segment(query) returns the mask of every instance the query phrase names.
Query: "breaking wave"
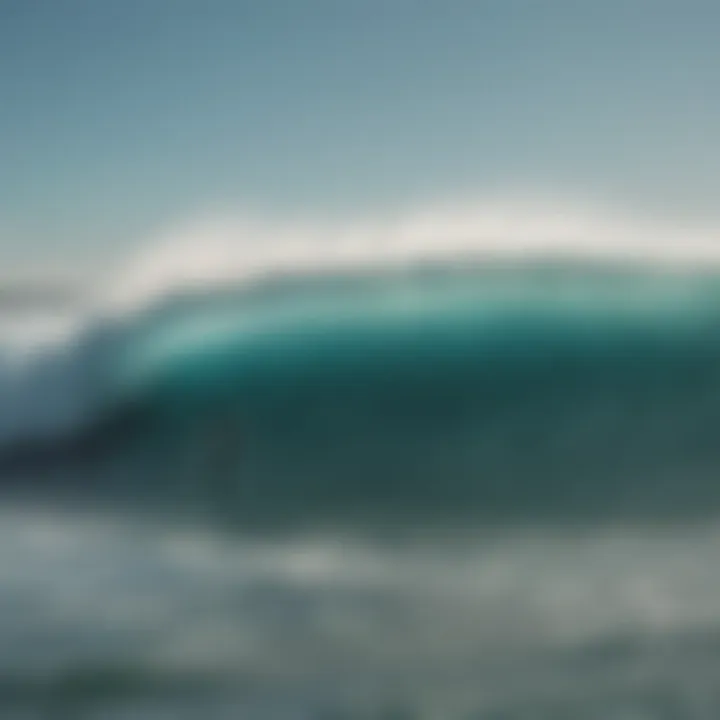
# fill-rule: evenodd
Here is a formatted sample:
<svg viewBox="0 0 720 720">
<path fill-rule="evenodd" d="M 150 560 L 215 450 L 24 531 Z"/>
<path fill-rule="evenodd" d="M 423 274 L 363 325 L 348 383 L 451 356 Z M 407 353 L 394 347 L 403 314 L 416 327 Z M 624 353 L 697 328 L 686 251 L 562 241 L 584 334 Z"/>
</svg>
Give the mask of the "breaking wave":
<svg viewBox="0 0 720 720">
<path fill-rule="evenodd" d="M 590 211 L 561 211 L 536 204 L 496 203 L 476 208 L 446 208 L 409 217 L 348 226 L 227 221 L 202 223 L 178 234 L 134 266 L 131 272 L 57 329 L 5 352 L 0 385 L 0 434 L 7 477 L 36 477 L 70 468 L 82 491 L 221 513 L 234 522 L 397 523 L 401 520 L 584 518 L 600 514 L 664 517 L 720 510 L 718 422 L 720 418 L 720 248 L 708 231 L 657 229 L 645 223 L 610 220 Z M 77 467 L 98 474 L 91 483 Z"/>
</svg>

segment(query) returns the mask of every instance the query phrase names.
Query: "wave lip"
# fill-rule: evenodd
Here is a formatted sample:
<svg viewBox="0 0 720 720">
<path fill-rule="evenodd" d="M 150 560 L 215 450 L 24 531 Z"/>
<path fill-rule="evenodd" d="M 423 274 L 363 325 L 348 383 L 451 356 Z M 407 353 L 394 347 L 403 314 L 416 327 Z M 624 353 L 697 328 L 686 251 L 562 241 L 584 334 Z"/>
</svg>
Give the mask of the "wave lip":
<svg viewBox="0 0 720 720">
<path fill-rule="evenodd" d="M 714 227 L 670 225 L 616 213 L 606 208 L 541 195 L 520 193 L 512 196 L 496 196 L 473 202 L 446 202 L 372 218 L 338 221 L 299 219 L 281 221 L 230 213 L 202 217 L 192 223 L 170 227 L 129 265 L 119 282 L 110 280 L 97 301 L 116 312 L 128 312 L 176 290 L 258 282 L 280 278 L 378 271 L 419 265 L 461 265 L 465 263 L 572 262 L 605 263 L 674 272 L 720 270 L 720 231 Z"/>
</svg>

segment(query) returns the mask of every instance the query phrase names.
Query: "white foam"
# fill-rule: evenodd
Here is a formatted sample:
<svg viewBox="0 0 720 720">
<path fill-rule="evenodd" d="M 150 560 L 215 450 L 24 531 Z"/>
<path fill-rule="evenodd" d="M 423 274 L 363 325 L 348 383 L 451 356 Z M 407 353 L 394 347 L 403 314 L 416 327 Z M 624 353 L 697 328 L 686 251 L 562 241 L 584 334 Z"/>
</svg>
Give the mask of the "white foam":
<svg viewBox="0 0 720 720">
<path fill-rule="evenodd" d="M 215 671 L 233 679 L 256 679 L 274 695 L 320 688 L 326 699 L 343 692 L 380 691 L 398 680 L 419 701 L 449 698 L 476 703 L 491 697 L 519 703 L 534 687 L 562 699 L 612 697 L 632 683 L 632 667 L 644 663 L 643 688 L 717 677 L 716 647 L 711 634 L 720 619 L 720 581 L 712 569 L 720 547 L 718 528 L 676 528 L 671 531 L 606 529 L 583 533 L 504 532 L 488 543 L 471 537 L 400 547 L 371 545 L 342 538 L 295 539 L 287 542 L 251 541 L 108 518 L 6 511 L 0 519 L 0 585 L 4 607 L 0 622 L 0 668 L 39 677 L 85 667 L 151 667 L 165 673 Z M 597 657 L 618 644 L 622 652 Z"/>
<path fill-rule="evenodd" d="M 170 227 L 145 245 L 146 249 L 130 262 L 119 282 L 109 284 L 101 302 L 116 313 L 134 309 L 171 290 L 224 283 L 256 280 L 280 275 L 361 270 L 426 261 L 451 262 L 504 259 L 521 261 L 549 257 L 636 262 L 668 268 L 720 267 L 720 229 L 654 222 L 586 204 L 534 198 L 509 198 L 470 202 L 443 203 L 381 217 L 342 221 L 314 220 L 276 221 L 242 213 L 208 216 Z"/>
</svg>

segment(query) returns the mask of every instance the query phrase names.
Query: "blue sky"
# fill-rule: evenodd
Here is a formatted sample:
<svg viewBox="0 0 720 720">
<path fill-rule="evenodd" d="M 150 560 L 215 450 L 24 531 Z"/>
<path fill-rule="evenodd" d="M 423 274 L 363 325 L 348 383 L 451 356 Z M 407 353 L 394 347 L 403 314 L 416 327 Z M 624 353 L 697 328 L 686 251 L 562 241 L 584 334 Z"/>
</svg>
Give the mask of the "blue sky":
<svg viewBox="0 0 720 720">
<path fill-rule="evenodd" d="M 720 5 L 714 0 L 130 0 L 0 0 L 0 263 L 5 269 L 40 261 L 61 264 L 95 262 L 151 232 L 156 226 L 217 204 L 250 206 L 278 216 L 288 212 L 358 213 L 517 186 L 547 188 L 615 201 L 653 214 L 717 219 L 720 173 Z"/>
</svg>

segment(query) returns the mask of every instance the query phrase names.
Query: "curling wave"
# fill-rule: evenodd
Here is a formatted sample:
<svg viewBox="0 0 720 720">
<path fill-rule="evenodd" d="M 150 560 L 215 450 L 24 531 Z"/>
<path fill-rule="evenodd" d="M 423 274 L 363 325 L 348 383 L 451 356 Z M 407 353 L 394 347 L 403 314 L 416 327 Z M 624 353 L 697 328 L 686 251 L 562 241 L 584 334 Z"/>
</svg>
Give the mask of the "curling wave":
<svg viewBox="0 0 720 720">
<path fill-rule="evenodd" d="M 718 422 L 720 418 L 720 281 L 713 244 L 694 241 L 681 250 L 667 242 L 624 244 L 631 231 L 614 232 L 615 244 L 571 243 L 586 225 L 562 216 L 562 223 L 495 221 L 484 214 L 484 235 L 471 223 L 455 223 L 444 242 L 435 238 L 442 228 L 427 222 L 422 232 L 405 228 L 394 245 L 376 228 L 364 245 L 357 233 L 330 251 L 326 241 L 276 243 L 234 255 L 216 241 L 198 264 L 179 251 L 167 262 L 146 263 L 131 291 L 105 305 L 102 315 L 24 365 L 10 407 L 37 404 L 25 422 L 6 422 L 3 431 L 6 476 L 38 477 L 40 465 L 82 479 L 81 493 L 124 495 L 137 501 L 213 513 L 240 524 L 449 522 L 641 516 L 652 520 L 720 510 Z M 68 468 L 86 465 L 91 456 L 95 480 Z M 502 234 L 500 246 L 477 241 Z"/>
</svg>

